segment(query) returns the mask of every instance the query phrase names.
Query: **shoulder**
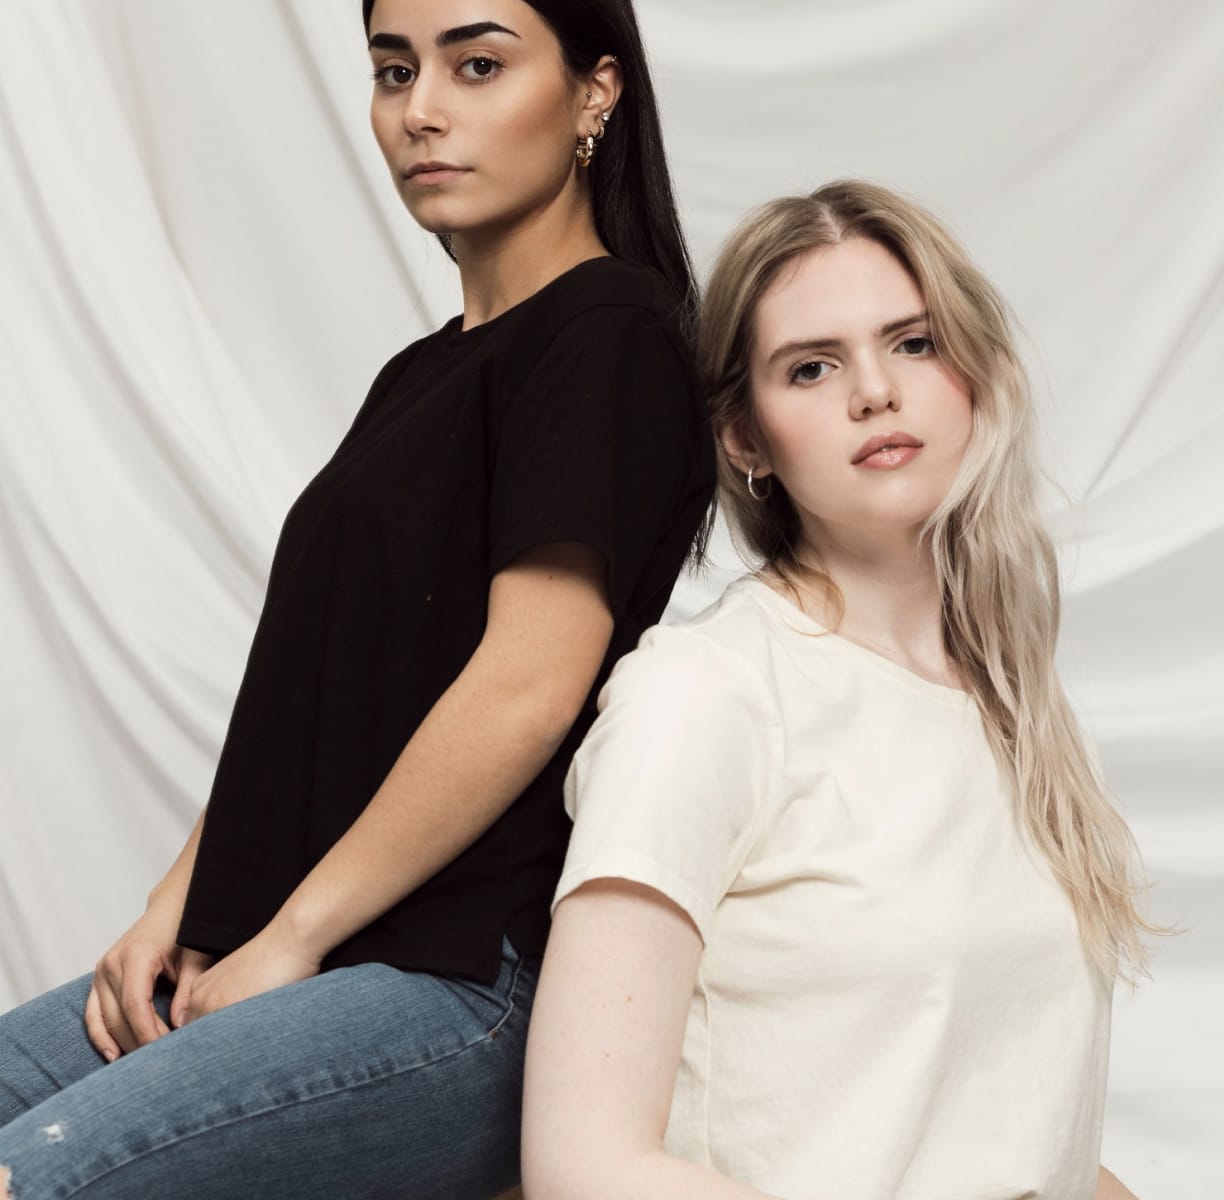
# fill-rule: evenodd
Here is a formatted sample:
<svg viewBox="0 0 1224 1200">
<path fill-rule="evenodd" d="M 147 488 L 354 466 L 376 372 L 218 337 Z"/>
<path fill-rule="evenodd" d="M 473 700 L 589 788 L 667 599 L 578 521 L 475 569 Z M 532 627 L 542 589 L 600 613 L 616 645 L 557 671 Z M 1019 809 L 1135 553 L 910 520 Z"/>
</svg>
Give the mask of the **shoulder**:
<svg viewBox="0 0 1224 1200">
<path fill-rule="evenodd" d="M 552 362 L 592 367 L 601 375 L 648 371 L 667 371 L 695 384 L 692 353 L 681 323 L 681 304 L 658 273 L 609 256 L 584 262 L 559 276 L 509 314 L 488 343 L 488 353 L 499 359 L 511 379 L 539 369 L 547 371 Z M 588 371 L 587 382 L 594 382 L 594 375 Z"/>
<path fill-rule="evenodd" d="M 767 675 L 765 664 L 777 633 L 778 619 L 776 608 L 764 599 L 769 588 L 749 571 L 730 581 L 718 597 L 692 615 L 682 620 L 670 622 L 665 628 L 688 632 L 720 646 L 726 654 L 751 667 L 752 671 L 764 681 Z"/>
<path fill-rule="evenodd" d="M 394 354 L 380 369 L 369 387 L 366 396 L 351 425 L 342 445 L 362 429 L 375 413 L 394 401 L 405 385 L 413 379 L 413 369 L 424 363 L 428 363 L 437 350 L 445 344 L 446 332 L 442 330 L 425 335 Z"/>
<path fill-rule="evenodd" d="M 622 690 L 655 691 L 659 708 L 664 694 L 680 707 L 751 709 L 754 717 L 782 730 L 793 728 L 797 720 L 810 727 L 837 725 L 843 718 L 848 700 L 863 691 L 863 671 L 857 654 L 847 653 L 840 640 L 825 636 L 766 583 L 748 573 L 732 581 L 715 601 L 688 619 L 652 628 L 643 635 L 636 650 L 618 663 Z"/>
<path fill-rule="evenodd" d="M 584 262 L 559 276 L 535 296 L 542 314 L 551 314 L 562 323 L 574 320 L 594 311 L 626 308 L 643 319 L 652 315 L 657 323 L 679 316 L 680 300 L 656 271 L 609 255 Z"/>
<path fill-rule="evenodd" d="M 651 627 L 641 638 L 637 648 L 619 660 L 599 698 L 600 711 L 622 704 L 634 704 L 652 712 L 664 725 L 676 721 L 690 722 L 695 716 L 749 718 L 768 726 L 778 723 L 777 697 L 757 650 L 760 614 L 742 587 L 733 584 L 717 601 L 689 620 Z"/>
<path fill-rule="evenodd" d="M 425 334 L 394 354 L 380 369 L 371 387 L 371 393 L 375 393 L 397 382 L 418 361 L 427 360 L 436 352 L 446 346 L 448 328 L 455 323 L 451 321 L 447 327 Z"/>
</svg>

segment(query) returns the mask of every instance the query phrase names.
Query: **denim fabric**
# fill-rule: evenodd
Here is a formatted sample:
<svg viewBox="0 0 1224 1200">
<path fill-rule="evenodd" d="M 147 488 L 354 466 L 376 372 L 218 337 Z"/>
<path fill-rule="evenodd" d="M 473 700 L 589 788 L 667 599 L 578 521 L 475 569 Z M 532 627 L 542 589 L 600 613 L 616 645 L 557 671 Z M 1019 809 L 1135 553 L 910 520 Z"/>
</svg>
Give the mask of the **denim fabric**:
<svg viewBox="0 0 1224 1200">
<path fill-rule="evenodd" d="M 518 1182 L 523 1056 L 539 961 L 521 958 L 506 941 L 498 980 L 491 987 L 373 964 L 339 969 L 221 1010 L 107 1065 L 86 1040 L 82 1017 L 90 982 L 86 976 L 0 1017 L 0 1165 L 10 1169 L 13 1200 L 59 1200 L 63 1198 L 300 1200 L 328 1196 L 487 1200 Z M 159 989 L 156 1004 L 165 1019 L 170 994 Z"/>
</svg>

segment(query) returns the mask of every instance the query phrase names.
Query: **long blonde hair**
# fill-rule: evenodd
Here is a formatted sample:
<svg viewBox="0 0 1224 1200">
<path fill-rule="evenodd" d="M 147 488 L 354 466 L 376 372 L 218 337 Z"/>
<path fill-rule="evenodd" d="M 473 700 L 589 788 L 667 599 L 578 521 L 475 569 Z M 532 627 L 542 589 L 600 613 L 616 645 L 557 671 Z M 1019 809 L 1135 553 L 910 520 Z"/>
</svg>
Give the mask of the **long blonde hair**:
<svg viewBox="0 0 1224 1200">
<path fill-rule="evenodd" d="M 1108 975 L 1146 975 L 1147 953 L 1139 935 L 1158 931 L 1141 917 L 1134 902 L 1144 887 L 1136 847 L 1126 824 L 1112 806 L 1053 667 L 1060 603 L 1056 556 L 1039 511 L 1030 387 L 1016 351 L 1007 305 L 954 238 L 921 206 L 881 186 L 843 179 L 806 196 L 780 199 L 752 214 L 731 237 L 714 268 L 704 302 L 698 350 L 716 436 L 733 427 L 761 441 L 753 410 L 750 367 L 757 304 L 784 267 L 814 249 L 858 237 L 883 245 L 909 271 L 926 301 L 936 352 L 972 387 L 974 427 L 958 476 L 923 530 L 942 591 L 945 647 L 979 706 L 996 757 L 1013 782 L 1022 820 L 1071 899 L 1087 951 Z M 785 580 L 821 585 L 839 611 L 842 597 L 832 580 L 801 542 L 798 513 L 775 476 L 765 501 L 753 500 L 719 439 L 719 501 L 742 548 Z"/>
</svg>

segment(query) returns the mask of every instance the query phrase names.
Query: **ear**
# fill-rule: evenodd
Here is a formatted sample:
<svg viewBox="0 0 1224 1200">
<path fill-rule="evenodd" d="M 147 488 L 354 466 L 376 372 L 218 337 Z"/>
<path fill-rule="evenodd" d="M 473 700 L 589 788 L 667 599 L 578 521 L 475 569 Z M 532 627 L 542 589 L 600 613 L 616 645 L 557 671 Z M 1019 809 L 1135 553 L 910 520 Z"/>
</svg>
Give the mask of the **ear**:
<svg viewBox="0 0 1224 1200">
<path fill-rule="evenodd" d="M 597 133 L 603 127 L 602 114 L 606 112 L 612 116 L 623 92 L 623 76 L 619 62 L 614 56 L 605 55 L 580 86 L 580 96 L 584 99 L 579 118 L 578 137 L 584 137 L 591 133 Z"/>
<path fill-rule="evenodd" d="M 763 479 L 773 473 L 773 468 L 766 450 L 751 434 L 738 423 L 733 423 L 723 428 L 718 435 L 719 441 L 732 464 L 745 475 L 752 469 L 755 479 Z"/>
</svg>

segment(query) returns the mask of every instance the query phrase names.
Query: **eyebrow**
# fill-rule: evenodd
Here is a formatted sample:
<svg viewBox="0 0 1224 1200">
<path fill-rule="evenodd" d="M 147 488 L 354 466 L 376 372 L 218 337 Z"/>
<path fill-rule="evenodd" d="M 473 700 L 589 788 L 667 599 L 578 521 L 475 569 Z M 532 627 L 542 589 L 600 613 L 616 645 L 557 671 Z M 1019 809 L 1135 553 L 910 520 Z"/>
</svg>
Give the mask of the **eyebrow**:
<svg viewBox="0 0 1224 1200">
<path fill-rule="evenodd" d="M 779 359 L 801 351 L 812 351 L 833 348 L 841 345 L 841 340 L 836 338 L 804 339 L 791 341 L 781 346 L 771 354 L 767 365 L 772 366 Z M 888 322 L 877 330 L 876 337 L 884 338 L 905 328 L 929 321 L 929 312 L 925 310 L 920 312 Z"/>
<path fill-rule="evenodd" d="M 498 33 L 520 38 L 514 31 L 492 21 L 483 21 L 449 29 L 438 35 L 434 42 L 438 48 L 445 48 L 489 34 Z M 370 50 L 380 49 L 407 52 L 411 52 L 413 48 L 411 41 L 402 35 L 389 33 L 377 33 L 370 39 L 368 45 Z"/>
</svg>

